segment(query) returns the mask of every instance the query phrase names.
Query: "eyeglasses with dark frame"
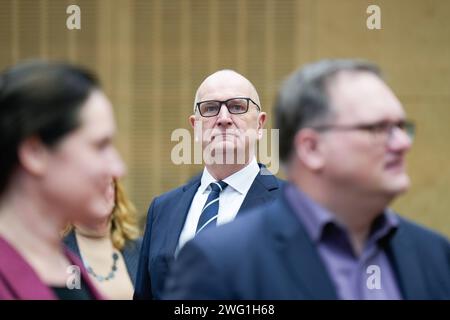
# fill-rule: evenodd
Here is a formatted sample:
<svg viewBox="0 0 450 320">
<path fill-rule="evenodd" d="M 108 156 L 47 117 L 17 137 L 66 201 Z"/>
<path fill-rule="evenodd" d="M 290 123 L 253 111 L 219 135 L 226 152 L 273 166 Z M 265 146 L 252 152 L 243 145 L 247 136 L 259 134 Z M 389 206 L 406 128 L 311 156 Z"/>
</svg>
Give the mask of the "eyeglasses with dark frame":
<svg viewBox="0 0 450 320">
<path fill-rule="evenodd" d="M 313 126 L 309 128 L 319 131 L 328 131 L 332 130 L 345 131 L 350 131 L 357 130 L 369 132 L 375 136 L 381 136 L 385 135 L 389 138 L 391 137 L 395 128 L 399 129 L 408 135 L 408 136 L 412 141 L 415 135 L 416 129 L 415 123 L 411 121 L 407 120 L 404 120 L 396 122 L 391 122 L 383 121 L 371 124 L 342 125 L 325 125 Z"/>
<path fill-rule="evenodd" d="M 248 112 L 249 106 L 250 101 L 257 107 L 259 112 L 261 110 L 259 105 L 250 98 L 244 97 L 235 97 L 237 98 L 232 98 L 224 101 L 214 100 L 201 101 L 196 103 L 196 108 L 199 112 L 201 116 L 206 117 L 213 117 L 218 115 L 223 104 L 227 107 L 229 114 L 243 114 Z"/>
</svg>

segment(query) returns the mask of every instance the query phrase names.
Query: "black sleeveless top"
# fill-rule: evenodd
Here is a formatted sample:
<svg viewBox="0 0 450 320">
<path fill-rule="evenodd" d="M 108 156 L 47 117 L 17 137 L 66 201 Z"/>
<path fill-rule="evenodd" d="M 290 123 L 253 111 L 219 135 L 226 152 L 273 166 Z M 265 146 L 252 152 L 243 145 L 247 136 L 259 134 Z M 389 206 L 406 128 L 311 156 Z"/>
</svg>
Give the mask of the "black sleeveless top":
<svg viewBox="0 0 450 320">
<path fill-rule="evenodd" d="M 59 300 L 90 300 L 94 299 L 94 298 L 85 282 L 82 279 L 80 289 L 70 289 L 66 287 L 51 287 L 52 290 Z"/>
</svg>

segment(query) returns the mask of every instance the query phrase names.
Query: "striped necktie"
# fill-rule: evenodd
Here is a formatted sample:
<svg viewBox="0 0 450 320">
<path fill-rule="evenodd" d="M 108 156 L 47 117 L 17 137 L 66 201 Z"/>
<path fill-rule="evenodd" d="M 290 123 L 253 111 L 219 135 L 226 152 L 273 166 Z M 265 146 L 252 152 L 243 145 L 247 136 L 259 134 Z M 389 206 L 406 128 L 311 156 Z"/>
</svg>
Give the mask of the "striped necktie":
<svg viewBox="0 0 450 320">
<path fill-rule="evenodd" d="M 208 196 L 207 200 L 203 208 L 197 225 L 196 234 L 197 234 L 201 231 L 210 226 L 216 225 L 217 221 L 217 217 L 219 208 L 219 198 L 220 192 L 224 190 L 227 186 L 227 183 L 222 181 L 217 181 L 210 184 L 211 191 Z"/>
</svg>

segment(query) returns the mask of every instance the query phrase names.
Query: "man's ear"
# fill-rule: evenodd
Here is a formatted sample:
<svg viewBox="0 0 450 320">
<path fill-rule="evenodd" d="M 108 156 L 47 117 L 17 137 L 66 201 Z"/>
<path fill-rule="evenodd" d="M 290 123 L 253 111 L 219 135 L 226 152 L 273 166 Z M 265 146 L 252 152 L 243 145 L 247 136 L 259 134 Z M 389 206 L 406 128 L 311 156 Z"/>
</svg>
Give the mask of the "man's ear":
<svg viewBox="0 0 450 320">
<path fill-rule="evenodd" d="M 263 129 L 267 119 L 267 114 L 264 112 L 260 112 L 258 115 L 258 139 L 261 139 L 262 137 L 263 132 L 262 129 Z"/>
<path fill-rule="evenodd" d="M 195 122 L 197 117 L 195 115 L 191 115 L 190 117 L 189 115 L 189 123 L 191 124 L 192 128 L 195 128 Z"/>
<path fill-rule="evenodd" d="M 202 139 L 202 121 L 200 120 L 198 115 L 192 115 L 189 117 L 189 121 L 194 131 L 194 141 L 196 142 L 200 142 Z"/>
<path fill-rule="evenodd" d="M 42 175 L 45 171 L 48 165 L 48 147 L 43 144 L 41 140 L 37 137 L 33 136 L 26 139 L 21 143 L 18 149 L 18 158 L 19 162 L 24 169 L 34 175 Z"/>
<path fill-rule="evenodd" d="M 311 170 L 316 171 L 322 169 L 324 164 L 324 160 L 323 153 L 320 147 L 320 135 L 315 131 L 311 129 L 306 128 L 297 132 L 294 138 L 294 142 L 295 154 L 303 164 L 305 166 Z"/>
</svg>

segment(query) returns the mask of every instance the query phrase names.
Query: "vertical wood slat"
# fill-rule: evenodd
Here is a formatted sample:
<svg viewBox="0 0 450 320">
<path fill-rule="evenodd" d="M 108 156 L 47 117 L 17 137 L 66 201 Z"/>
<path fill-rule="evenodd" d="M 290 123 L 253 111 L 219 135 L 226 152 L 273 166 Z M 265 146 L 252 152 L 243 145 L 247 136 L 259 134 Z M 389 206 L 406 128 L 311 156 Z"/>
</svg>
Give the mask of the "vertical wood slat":
<svg viewBox="0 0 450 320">
<path fill-rule="evenodd" d="M 72 63 L 77 63 L 75 62 L 79 61 L 77 52 L 79 48 L 77 39 L 77 35 L 81 32 L 84 19 L 83 18 L 83 14 L 84 10 L 82 8 L 81 13 L 81 30 L 75 29 L 71 30 L 67 30 L 66 34 L 67 36 L 67 44 L 68 48 L 67 49 L 68 51 L 67 60 Z M 72 4 L 72 0 L 66 0 L 66 7 Z M 66 13 L 66 19 L 68 16 L 65 10 L 64 9 L 64 13 Z"/>
<path fill-rule="evenodd" d="M 113 59 L 114 49 L 112 44 L 114 35 L 112 28 L 113 23 L 112 16 L 114 7 L 109 0 L 98 0 L 97 3 L 98 9 L 96 17 L 97 23 L 97 44 L 98 48 L 97 55 L 97 71 L 101 78 L 103 88 L 108 95 L 113 95 L 113 82 L 114 78 L 113 69 Z"/>
<path fill-rule="evenodd" d="M 247 57 L 248 45 L 248 36 L 247 38 L 248 30 L 248 19 L 247 0 L 238 1 L 237 16 L 237 22 L 239 26 L 237 30 L 236 37 L 238 39 L 237 43 L 238 43 L 237 47 L 238 55 L 237 70 L 244 75 L 248 73 Z"/>
<path fill-rule="evenodd" d="M 68 34 L 68 30 L 66 26 L 66 21 L 68 16 L 66 13 L 66 9 L 68 5 L 66 1 L 62 1 L 48 0 L 46 7 L 46 21 L 42 21 L 41 23 L 46 25 L 45 30 L 48 32 L 46 44 L 48 58 L 52 60 L 62 61 L 67 60 L 69 55 Z M 30 29 L 34 27 L 31 25 Z M 37 4 L 39 2 L 33 2 Z"/>
<path fill-rule="evenodd" d="M 193 92 L 195 89 L 192 84 L 191 56 L 192 48 L 192 39 L 191 35 L 192 29 L 192 15 L 190 11 L 190 0 L 182 1 L 181 8 L 181 19 L 180 23 L 181 41 L 180 48 L 181 74 L 180 97 L 182 112 L 180 112 L 181 116 L 178 122 L 177 128 L 185 128 L 186 126 L 188 115 L 192 113 L 192 108 L 191 106 L 194 99 Z M 191 175 L 191 171 L 188 169 L 181 169 L 177 170 L 180 172 L 178 183 L 180 184 L 188 180 Z M 191 157 L 193 160 L 193 152 Z"/>
<path fill-rule="evenodd" d="M 161 19 L 162 7 L 162 0 L 155 0 L 153 3 L 153 9 L 151 17 L 151 29 L 154 36 L 152 40 L 152 49 L 153 53 L 151 62 L 152 64 L 152 70 L 151 81 L 153 89 L 153 96 L 151 97 L 152 107 L 152 113 L 151 126 L 156 129 L 153 132 L 151 149 L 153 163 L 150 165 L 152 174 L 151 190 L 155 195 L 162 182 L 163 174 L 160 169 L 162 167 L 161 158 L 163 156 L 155 156 L 158 154 L 162 147 L 163 142 L 160 128 L 161 120 L 161 109 L 163 106 L 162 90 L 161 81 L 163 69 L 162 62 L 162 47 L 160 39 L 161 39 L 163 23 Z"/>
<path fill-rule="evenodd" d="M 266 0 L 266 5 L 265 18 L 264 18 L 266 22 L 265 27 L 265 45 L 264 49 L 266 53 L 266 58 L 267 62 L 264 66 L 265 70 L 264 71 L 265 75 L 264 92 L 260 93 L 266 105 L 269 106 L 271 102 L 273 93 L 273 88 L 272 83 L 274 83 L 274 69 L 276 65 L 275 63 L 274 41 L 275 35 L 274 31 L 273 26 L 276 23 L 274 15 L 274 10 L 276 5 L 275 0 Z M 264 108 L 266 112 L 270 115 L 271 113 L 271 108 Z"/>
<path fill-rule="evenodd" d="M 12 20 L 11 18 L 12 26 L 12 38 L 11 49 L 12 63 L 17 63 L 19 60 L 20 55 L 19 48 L 19 25 L 20 21 L 19 12 L 19 2 L 17 1 L 12 1 L 11 6 L 11 14 Z"/>
<path fill-rule="evenodd" d="M 132 114 L 130 111 L 133 107 L 133 87 L 132 83 L 133 75 L 133 39 L 132 35 L 134 30 L 132 20 L 132 9 L 135 1 L 119 1 L 117 6 L 114 9 L 114 33 L 116 36 L 114 42 L 114 53 L 113 65 L 111 66 L 115 71 L 113 90 L 116 93 L 114 103 L 118 128 L 117 143 L 121 154 L 126 164 L 132 163 L 132 152 L 133 142 L 132 129 L 133 125 L 132 120 Z M 131 190 L 132 181 L 129 179 L 125 179 L 125 186 L 127 190 Z"/>
<path fill-rule="evenodd" d="M 13 47 L 14 29 L 12 9 L 12 3 L 9 1 L 0 1 L 0 70 L 4 69 L 13 63 Z"/>
<path fill-rule="evenodd" d="M 209 45 L 208 64 L 210 72 L 217 69 L 219 58 L 219 45 L 218 28 L 219 18 L 218 5 L 217 0 L 208 0 L 208 13 L 210 18 L 210 22 L 208 26 L 209 34 Z"/>
<path fill-rule="evenodd" d="M 48 48 L 49 39 L 48 34 L 48 0 L 41 0 L 39 1 L 40 23 L 40 57 L 44 58 L 48 58 L 48 53 L 49 55 Z"/>
</svg>

